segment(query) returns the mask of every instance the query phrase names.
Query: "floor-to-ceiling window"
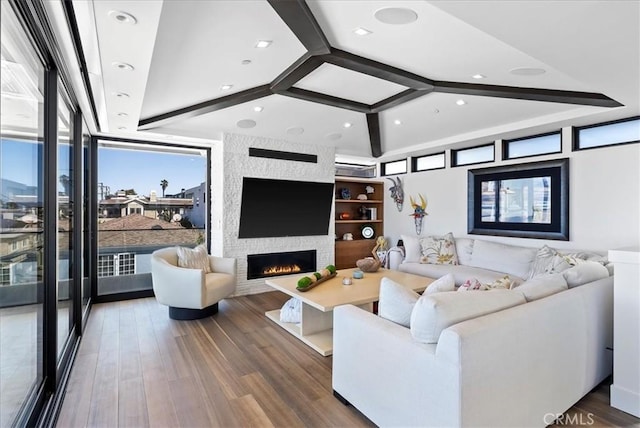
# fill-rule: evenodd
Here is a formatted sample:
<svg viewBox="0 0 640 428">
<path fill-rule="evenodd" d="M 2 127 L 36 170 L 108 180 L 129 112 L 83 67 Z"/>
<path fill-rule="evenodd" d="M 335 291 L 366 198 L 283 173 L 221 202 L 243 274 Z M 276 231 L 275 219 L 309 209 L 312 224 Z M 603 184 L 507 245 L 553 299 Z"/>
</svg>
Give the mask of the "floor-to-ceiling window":
<svg viewBox="0 0 640 428">
<path fill-rule="evenodd" d="M 43 265 L 43 222 L 47 214 L 43 208 L 44 183 L 43 176 L 43 151 L 44 77 L 45 69 L 11 7 L 4 0 L 1 5 L 1 76 L 2 80 L 1 99 L 0 184 L 0 427 L 10 426 L 43 380 Z"/>
<path fill-rule="evenodd" d="M 173 245 L 193 246 L 206 242 L 208 224 L 207 193 L 208 171 L 208 150 L 137 142 L 99 140 L 97 145 L 98 171 L 97 201 L 98 205 L 98 257 L 97 262 L 98 296 L 144 291 L 152 288 L 150 272 L 150 254 L 156 249 Z"/>
</svg>

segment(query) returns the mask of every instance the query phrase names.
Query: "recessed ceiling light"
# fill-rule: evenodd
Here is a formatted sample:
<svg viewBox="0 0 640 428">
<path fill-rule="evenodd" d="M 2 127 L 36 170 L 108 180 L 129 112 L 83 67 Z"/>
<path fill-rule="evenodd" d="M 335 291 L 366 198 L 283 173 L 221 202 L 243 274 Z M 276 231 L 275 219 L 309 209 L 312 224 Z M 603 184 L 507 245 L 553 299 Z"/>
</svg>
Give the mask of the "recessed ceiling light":
<svg viewBox="0 0 640 428">
<path fill-rule="evenodd" d="M 134 70 L 134 67 L 131 65 L 127 63 L 121 62 L 112 62 L 112 66 L 113 66 L 121 70 L 132 71 Z"/>
<path fill-rule="evenodd" d="M 474 74 L 472 77 L 472 78 L 477 79 L 483 79 L 487 77 L 481 74 Z"/>
<path fill-rule="evenodd" d="M 361 36 L 365 36 L 370 34 L 372 33 L 371 31 L 361 27 L 359 27 L 353 30 L 353 32 L 357 35 Z"/>
<path fill-rule="evenodd" d="M 108 12 L 108 16 L 116 20 L 117 22 L 127 24 L 133 25 L 137 23 L 137 22 L 136 18 L 132 15 L 128 13 L 120 11 L 119 11 L 112 10 Z"/>
<path fill-rule="evenodd" d="M 122 92 L 118 92 L 120 93 L 116 93 L 115 96 L 119 98 L 129 98 L 130 96 L 129 94 Z"/>
<path fill-rule="evenodd" d="M 117 114 L 118 116 L 123 117 L 127 117 L 128 115 L 128 114 L 124 112 L 121 112 Z"/>
<path fill-rule="evenodd" d="M 331 133 L 326 136 L 327 139 L 334 141 L 339 140 L 342 136 L 342 134 L 338 133 Z"/>
<path fill-rule="evenodd" d="M 440 110 L 436 108 L 435 107 L 432 111 L 432 113 L 437 114 L 441 111 Z"/>
<path fill-rule="evenodd" d="M 342 125 L 346 128 L 349 128 L 353 125 L 349 122 L 346 122 Z"/>
<path fill-rule="evenodd" d="M 241 61 L 242 66 L 243 65 L 247 65 L 251 64 L 252 61 L 249 59 L 245 59 Z"/>
<path fill-rule="evenodd" d="M 256 106 L 252 109 L 256 112 L 260 112 L 263 111 L 264 108 L 261 106 Z"/>
<path fill-rule="evenodd" d="M 245 119 L 237 122 L 237 126 L 240 128 L 252 128 L 256 126 L 256 121 L 249 119 Z"/>
<path fill-rule="evenodd" d="M 540 75 L 546 73 L 546 70 L 541 68 L 529 67 L 519 67 L 521 68 L 516 68 L 509 70 L 510 73 L 515 75 L 526 76 L 533 76 Z"/>
<path fill-rule="evenodd" d="M 401 120 L 397 119 L 395 121 L 394 119 L 394 124 L 397 125 L 398 125 L 402 124 Z"/>
<path fill-rule="evenodd" d="M 383 23 L 397 25 L 408 24 L 412 22 L 416 21 L 418 16 L 416 12 L 411 9 L 407 8 L 401 8 L 392 7 L 388 8 L 385 8 L 377 10 L 374 15 L 377 20 Z"/>
<path fill-rule="evenodd" d="M 229 90 L 234 86 L 230 84 L 226 84 L 221 86 L 221 90 Z"/>
<path fill-rule="evenodd" d="M 272 42 L 273 41 L 267 40 L 260 40 L 256 43 L 255 47 L 258 48 L 266 48 L 270 46 Z"/>
<path fill-rule="evenodd" d="M 461 99 L 460 99 L 456 101 L 456 104 L 460 106 L 467 104 L 466 101 L 465 101 Z"/>
<path fill-rule="evenodd" d="M 292 135 L 299 135 L 303 133 L 304 133 L 304 128 L 300 127 L 291 127 L 286 130 L 286 133 Z"/>
</svg>

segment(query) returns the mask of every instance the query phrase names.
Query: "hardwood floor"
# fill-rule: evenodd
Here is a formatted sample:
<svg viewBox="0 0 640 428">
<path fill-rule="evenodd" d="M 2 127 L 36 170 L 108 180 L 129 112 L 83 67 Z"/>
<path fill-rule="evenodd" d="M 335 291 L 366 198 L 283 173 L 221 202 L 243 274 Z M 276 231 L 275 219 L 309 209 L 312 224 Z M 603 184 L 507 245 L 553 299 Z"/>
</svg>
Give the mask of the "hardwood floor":
<svg viewBox="0 0 640 428">
<path fill-rule="evenodd" d="M 264 312 L 281 306 L 289 297 L 279 292 L 266 293 L 223 300 L 218 315 L 197 321 L 174 321 L 169 319 L 167 309 L 151 298 L 94 305 L 74 366 L 61 412 L 57 423 L 57 427 L 235 427 L 287 427 L 374 426 L 371 422 L 351 406 L 345 406 L 332 396 L 331 379 L 332 358 L 321 356 L 284 331 L 264 316 Z M 604 383 L 568 411 L 567 415 L 582 414 L 581 419 L 567 419 L 558 426 L 566 426 L 571 420 L 575 426 L 593 420 L 592 426 L 638 426 L 638 419 L 609 407 L 608 383 Z"/>
</svg>

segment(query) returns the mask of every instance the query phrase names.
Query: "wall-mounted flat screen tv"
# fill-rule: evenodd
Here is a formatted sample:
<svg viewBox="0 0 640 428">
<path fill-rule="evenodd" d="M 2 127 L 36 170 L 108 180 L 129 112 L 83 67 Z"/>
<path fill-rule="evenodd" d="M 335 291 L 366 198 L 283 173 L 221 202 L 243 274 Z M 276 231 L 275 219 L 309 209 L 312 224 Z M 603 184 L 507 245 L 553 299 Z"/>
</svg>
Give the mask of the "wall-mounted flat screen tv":
<svg viewBox="0 0 640 428">
<path fill-rule="evenodd" d="M 330 183 L 284 180 L 243 177 L 243 181 L 239 233 L 239 238 L 252 238 L 298 236 L 315 236 L 328 234 L 334 191 L 334 183 Z"/>
</svg>

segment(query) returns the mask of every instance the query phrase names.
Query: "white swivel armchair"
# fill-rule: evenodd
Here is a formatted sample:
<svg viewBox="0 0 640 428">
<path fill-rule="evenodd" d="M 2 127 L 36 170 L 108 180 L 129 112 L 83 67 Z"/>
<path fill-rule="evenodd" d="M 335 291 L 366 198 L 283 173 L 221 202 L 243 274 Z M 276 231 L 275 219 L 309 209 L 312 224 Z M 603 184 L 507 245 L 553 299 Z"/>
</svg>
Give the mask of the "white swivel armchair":
<svg viewBox="0 0 640 428">
<path fill-rule="evenodd" d="M 178 260 L 176 246 L 153 251 L 151 258 L 151 269 L 154 293 L 159 303 L 169 306 L 169 318 L 180 320 L 192 320 L 206 317 L 217 313 L 219 301 L 231 295 L 236 290 L 236 260 L 232 258 L 225 258 L 208 255 L 209 261 L 213 273 L 206 273 L 200 269 L 194 269 L 178 267 Z"/>
</svg>

